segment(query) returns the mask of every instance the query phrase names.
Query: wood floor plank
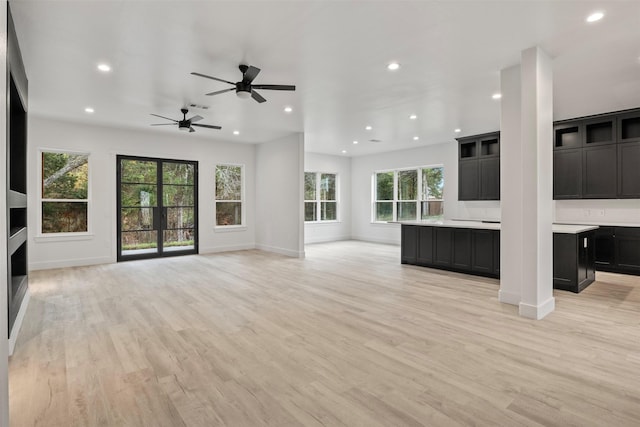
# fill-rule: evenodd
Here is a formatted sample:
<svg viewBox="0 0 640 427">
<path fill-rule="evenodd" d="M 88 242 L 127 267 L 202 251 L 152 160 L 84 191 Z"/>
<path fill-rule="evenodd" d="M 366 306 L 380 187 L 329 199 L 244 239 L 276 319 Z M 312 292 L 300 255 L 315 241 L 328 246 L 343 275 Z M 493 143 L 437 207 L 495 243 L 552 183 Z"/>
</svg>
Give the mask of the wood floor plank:
<svg viewBox="0 0 640 427">
<path fill-rule="evenodd" d="M 640 426 L 640 277 L 597 272 L 596 281 L 579 295 L 556 290 L 556 310 L 540 322 L 520 318 L 515 307 L 497 302 L 498 281 L 399 264 L 399 247 L 351 241 L 307 246 L 307 259 L 296 259 L 255 250 L 33 272 L 29 279 L 32 296 L 15 352 L 10 361 L 11 426 L 189 426 L 496 426 Z"/>
</svg>

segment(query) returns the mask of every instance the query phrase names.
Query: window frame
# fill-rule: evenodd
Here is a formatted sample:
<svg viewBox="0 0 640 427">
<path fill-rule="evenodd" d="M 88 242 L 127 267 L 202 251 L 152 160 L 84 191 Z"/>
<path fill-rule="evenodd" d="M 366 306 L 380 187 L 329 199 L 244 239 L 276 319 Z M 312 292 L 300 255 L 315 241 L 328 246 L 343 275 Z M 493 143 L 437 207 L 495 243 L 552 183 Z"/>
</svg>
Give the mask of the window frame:
<svg viewBox="0 0 640 427">
<path fill-rule="evenodd" d="M 38 240 L 53 240 L 57 239 L 68 240 L 89 238 L 93 236 L 92 195 L 92 157 L 91 152 L 65 149 L 41 147 L 37 149 L 38 157 L 38 170 L 37 175 L 38 181 L 37 200 L 38 204 L 37 215 L 37 229 L 35 238 Z M 66 154 L 73 155 L 87 155 L 87 199 L 49 199 L 43 197 L 43 173 L 44 169 L 43 158 L 44 153 Z M 73 232 L 61 232 L 43 233 L 42 229 L 43 223 L 43 217 L 42 206 L 44 202 L 57 203 L 87 203 L 87 231 Z"/>
<path fill-rule="evenodd" d="M 394 169 L 385 169 L 373 171 L 371 179 L 371 195 L 372 199 L 371 208 L 371 224 L 384 224 L 395 223 L 401 221 L 421 221 L 428 220 L 422 218 L 422 202 L 440 202 L 444 203 L 444 197 L 437 199 L 429 199 L 428 194 L 424 194 L 423 189 L 423 170 L 428 169 L 443 169 L 443 182 L 444 180 L 444 164 L 442 164 L 398 168 Z M 417 177 L 417 192 L 415 200 L 401 200 L 399 193 L 399 173 L 405 171 L 416 171 Z M 387 200 L 378 200 L 377 195 L 377 175 L 392 172 L 393 172 L 393 199 Z M 398 203 L 410 203 L 412 202 L 416 204 L 416 217 L 410 220 L 404 219 L 398 221 Z M 376 208 L 378 203 L 392 203 L 392 220 L 388 221 L 378 220 L 376 217 Z M 444 183 L 443 185 L 443 196 L 444 196 Z"/>
<path fill-rule="evenodd" d="M 246 229 L 246 211 L 245 176 L 245 164 L 225 162 L 223 163 L 215 163 L 214 168 L 214 174 L 213 178 L 214 182 L 213 190 L 214 208 L 214 230 L 218 231 L 222 231 L 224 230 L 229 231 L 233 230 Z M 219 166 L 225 166 L 240 167 L 241 181 L 241 200 L 218 200 L 216 192 L 216 171 Z M 222 225 L 218 225 L 217 220 L 217 211 L 218 203 L 240 203 L 241 207 L 240 224 Z"/>
<path fill-rule="evenodd" d="M 315 220 L 310 221 L 304 220 L 304 224 L 318 224 L 337 223 L 341 222 L 339 206 L 340 204 L 340 183 L 339 174 L 335 172 L 319 171 L 305 171 L 304 174 L 311 173 L 315 174 L 316 178 L 315 181 L 315 199 L 311 200 L 304 199 L 303 203 L 306 207 L 306 203 L 316 203 Z M 321 200 L 321 179 L 322 175 L 334 175 L 335 183 L 335 200 Z M 321 220 L 321 207 L 322 202 L 334 202 L 336 206 L 336 219 L 326 220 Z"/>
</svg>

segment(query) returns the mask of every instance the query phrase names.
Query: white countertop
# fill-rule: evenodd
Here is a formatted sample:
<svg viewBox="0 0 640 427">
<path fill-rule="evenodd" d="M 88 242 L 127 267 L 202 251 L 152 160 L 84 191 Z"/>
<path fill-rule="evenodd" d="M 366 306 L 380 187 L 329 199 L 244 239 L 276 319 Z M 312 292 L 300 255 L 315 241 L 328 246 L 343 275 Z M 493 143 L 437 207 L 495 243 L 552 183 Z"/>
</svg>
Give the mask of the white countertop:
<svg viewBox="0 0 640 427">
<path fill-rule="evenodd" d="M 400 224 L 408 225 L 429 226 L 443 227 L 464 228 L 495 230 L 500 230 L 501 226 L 500 223 L 476 221 L 458 220 L 425 220 L 423 221 L 401 221 Z M 596 225 L 568 224 L 552 224 L 552 231 L 555 233 L 572 234 L 576 234 L 600 228 Z"/>
</svg>

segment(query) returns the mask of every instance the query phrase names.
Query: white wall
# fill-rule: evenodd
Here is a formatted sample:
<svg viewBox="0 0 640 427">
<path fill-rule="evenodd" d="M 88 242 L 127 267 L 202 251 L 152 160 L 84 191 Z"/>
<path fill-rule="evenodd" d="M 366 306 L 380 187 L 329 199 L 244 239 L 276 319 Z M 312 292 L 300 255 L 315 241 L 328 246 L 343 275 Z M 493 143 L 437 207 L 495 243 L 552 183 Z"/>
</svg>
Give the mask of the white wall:
<svg viewBox="0 0 640 427">
<path fill-rule="evenodd" d="M 351 158 L 342 156 L 337 156 L 314 153 L 305 153 L 305 161 L 304 168 L 305 172 L 314 172 L 333 173 L 338 175 L 338 222 L 305 223 L 304 232 L 305 244 L 312 243 L 342 240 L 347 240 L 351 238 Z"/>
<path fill-rule="evenodd" d="M 444 213 L 445 219 L 500 219 L 500 202 L 494 201 L 458 202 L 458 170 L 457 143 L 453 138 L 451 142 L 367 156 L 353 158 L 351 166 L 352 174 L 352 235 L 353 239 L 394 244 L 400 244 L 400 226 L 396 224 L 380 224 L 372 223 L 372 177 L 374 172 L 380 170 L 423 166 L 436 165 L 440 164 L 444 166 L 444 177 L 445 181 L 444 194 Z"/>
<path fill-rule="evenodd" d="M 581 223 L 601 225 L 627 225 L 640 226 L 640 200 L 636 199 L 622 199 L 618 200 L 564 200 L 554 201 L 555 211 L 554 221 L 561 223 Z"/>
<path fill-rule="evenodd" d="M 304 155 L 304 135 L 296 133 L 278 140 L 258 145 L 256 149 L 256 211 L 258 215 L 256 226 L 256 248 L 295 257 L 304 257 L 304 219 L 303 215 Z"/>
<path fill-rule="evenodd" d="M 0 176 L 0 201 L 2 201 L 0 212 L 0 315 L 0 350 L 0 427 L 9 427 L 8 367 L 8 346 L 9 342 L 7 338 L 8 323 L 7 302 L 7 239 L 6 232 L 7 228 L 6 207 L 6 167 L 3 166 Z M 0 0 L 0 82 L 6 82 L 7 23 L 7 1 Z M 6 117 L 7 113 L 6 102 L 0 103 L 0 165 L 6 165 L 6 143 Z M 0 84 L 0 99 L 6 100 L 6 84 Z"/>
<path fill-rule="evenodd" d="M 172 129 L 160 132 L 131 130 L 59 121 L 38 117 L 29 117 L 28 191 L 29 217 L 29 256 L 30 270 L 116 262 L 116 154 L 174 159 L 193 160 L 199 161 L 199 245 L 200 253 L 251 248 L 255 247 L 255 145 L 203 139 Z M 90 208 L 89 217 L 91 236 L 87 238 L 37 237 L 37 202 L 39 175 L 38 149 L 59 149 L 89 152 L 90 186 Z M 245 197 L 246 227 L 232 232 L 218 232 L 214 230 L 214 168 L 217 163 L 245 164 Z"/>
</svg>

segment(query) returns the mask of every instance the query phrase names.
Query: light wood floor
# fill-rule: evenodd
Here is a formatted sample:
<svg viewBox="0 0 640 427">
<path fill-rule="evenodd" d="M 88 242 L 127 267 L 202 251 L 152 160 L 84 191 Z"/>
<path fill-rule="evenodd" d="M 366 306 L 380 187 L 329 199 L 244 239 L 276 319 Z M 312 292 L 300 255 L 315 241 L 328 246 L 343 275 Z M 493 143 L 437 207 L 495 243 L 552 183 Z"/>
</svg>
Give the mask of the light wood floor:
<svg viewBox="0 0 640 427">
<path fill-rule="evenodd" d="M 598 281 L 579 295 L 556 291 L 556 311 L 540 322 L 517 317 L 516 308 L 497 302 L 498 281 L 400 265 L 398 247 L 354 242 L 342 242 L 308 246 L 305 261 L 257 251 L 249 251 L 36 272 L 30 278 L 32 297 L 15 353 L 10 362 L 11 426 L 21 426 L 421 426 L 485 425 L 490 426 L 640 426 L 640 277 L 597 273 Z"/>
</svg>

